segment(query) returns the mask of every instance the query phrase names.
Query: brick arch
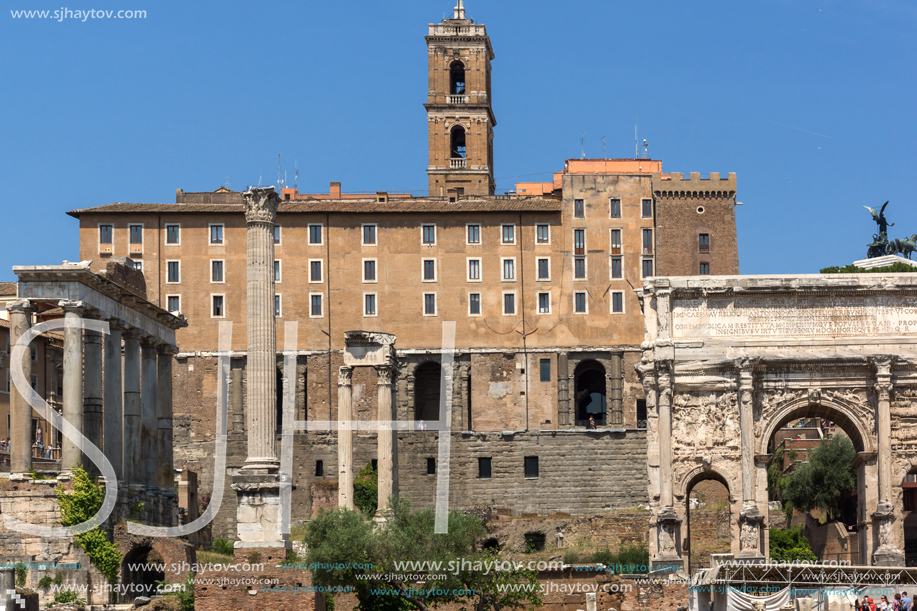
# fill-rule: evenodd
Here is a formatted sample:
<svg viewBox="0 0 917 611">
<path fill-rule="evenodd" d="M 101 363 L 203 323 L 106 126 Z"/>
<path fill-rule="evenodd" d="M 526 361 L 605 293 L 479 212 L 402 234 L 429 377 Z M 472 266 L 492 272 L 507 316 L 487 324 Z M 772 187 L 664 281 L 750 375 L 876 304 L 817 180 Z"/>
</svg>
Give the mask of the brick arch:
<svg viewBox="0 0 917 611">
<path fill-rule="evenodd" d="M 712 466 L 708 468 L 702 465 L 696 467 L 685 474 L 680 481 L 677 490 L 676 495 L 680 500 L 683 499 L 687 502 L 688 497 L 691 490 L 694 486 L 702 481 L 710 479 L 720 482 L 726 487 L 730 504 L 734 503 L 736 499 L 733 494 L 733 490 L 729 483 L 729 480 L 719 469 Z"/>
<path fill-rule="evenodd" d="M 756 454 L 768 454 L 770 441 L 778 430 L 792 420 L 808 417 L 818 417 L 830 419 L 838 425 L 850 438 L 858 452 L 876 452 L 875 432 L 871 429 L 858 412 L 857 406 L 851 402 L 836 397 L 829 399 L 821 397 L 814 400 L 806 396 L 788 401 L 773 410 L 768 410 L 771 414 L 766 417 L 762 415 L 765 425 L 760 438 L 756 440 Z"/>
</svg>

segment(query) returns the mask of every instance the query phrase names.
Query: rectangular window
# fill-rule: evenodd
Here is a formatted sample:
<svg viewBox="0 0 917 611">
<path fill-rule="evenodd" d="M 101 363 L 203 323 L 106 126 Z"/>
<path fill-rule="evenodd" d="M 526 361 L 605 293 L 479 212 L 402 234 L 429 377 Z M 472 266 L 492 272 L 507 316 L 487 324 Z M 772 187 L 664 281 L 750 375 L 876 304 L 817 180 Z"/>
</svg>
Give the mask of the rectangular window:
<svg viewBox="0 0 917 611">
<path fill-rule="evenodd" d="M 546 281 L 550 280 L 550 258 L 537 258 L 537 279 L 540 281 Z"/>
<path fill-rule="evenodd" d="M 377 296 L 373 293 L 369 293 L 364 295 L 364 316 L 377 316 L 376 305 L 376 300 Z"/>
<path fill-rule="evenodd" d="M 130 244 L 143 244 L 143 225 L 129 225 L 130 237 Z"/>
<path fill-rule="evenodd" d="M 310 273 L 309 280 L 310 283 L 321 283 L 323 278 L 322 267 L 323 260 L 311 260 L 309 264 Z"/>
<path fill-rule="evenodd" d="M 274 280 L 275 284 L 277 283 L 281 283 L 282 279 L 282 275 L 281 262 L 280 260 L 275 260 L 273 268 L 274 276 Z"/>
<path fill-rule="evenodd" d="M 113 225 L 99 225 L 99 244 L 112 244 L 113 232 Z"/>
<path fill-rule="evenodd" d="M 710 252 L 710 245 L 709 234 L 699 234 L 699 252 L 702 254 L 706 254 Z"/>
<path fill-rule="evenodd" d="M 166 224 L 166 244 L 172 245 L 176 245 L 180 244 L 180 225 L 176 224 Z"/>
<path fill-rule="evenodd" d="M 281 295 L 275 293 L 274 302 L 274 313 L 275 317 L 282 317 L 281 304 Z"/>
<path fill-rule="evenodd" d="M 467 227 L 467 244 L 472 245 L 480 244 L 480 225 L 474 224 L 468 224 Z"/>
<path fill-rule="evenodd" d="M 424 301 L 423 312 L 425 316 L 436 316 L 436 293 L 425 293 L 423 296 Z"/>
<path fill-rule="evenodd" d="M 611 254 L 622 254 L 621 247 L 622 249 L 622 240 L 621 238 L 622 234 L 621 229 L 612 229 L 611 232 L 611 241 L 610 239 Z"/>
<path fill-rule="evenodd" d="M 579 255 L 586 255 L 585 233 L 585 229 L 574 229 L 574 254 Z"/>
<path fill-rule="evenodd" d="M 700 275 L 710 275 L 710 264 L 707 262 L 701 262 L 700 265 Z"/>
<path fill-rule="evenodd" d="M 167 310 L 171 313 L 177 313 L 181 311 L 180 300 L 180 296 L 172 295 L 167 296 Z"/>
<path fill-rule="evenodd" d="M 515 293 L 504 293 L 503 298 L 503 311 L 504 315 L 511 315 L 515 314 Z"/>
<path fill-rule="evenodd" d="M 434 245 L 436 242 L 436 225 L 422 225 L 422 243 L 425 245 Z"/>
<path fill-rule="evenodd" d="M 502 225 L 502 244 L 515 244 L 515 225 Z"/>
<path fill-rule="evenodd" d="M 652 229 L 643 229 L 643 254 L 653 254 L 653 233 Z"/>
<path fill-rule="evenodd" d="M 133 261 L 134 268 L 139 271 L 143 272 L 143 262 L 141 261 Z"/>
<path fill-rule="evenodd" d="M 319 224 L 308 224 L 309 232 L 309 245 L 323 245 L 323 225 Z"/>
<path fill-rule="evenodd" d="M 611 218 L 621 218 L 622 214 L 621 209 L 621 203 L 620 199 L 610 199 L 610 214 Z"/>
<path fill-rule="evenodd" d="M 428 475 L 432 475 L 436 474 L 436 459 L 428 456 L 427 461 L 427 471 L 426 471 Z"/>
<path fill-rule="evenodd" d="M 315 476 L 318 477 L 323 477 L 324 475 L 324 467 L 323 462 L 322 460 L 318 460 L 316 461 L 315 472 Z"/>
<path fill-rule="evenodd" d="M 489 457 L 478 457 L 478 479 L 491 479 L 491 463 L 492 459 Z"/>
<path fill-rule="evenodd" d="M 224 260 L 211 260 L 211 283 L 224 283 Z"/>
<path fill-rule="evenodd" d="M 367 259 L 363 261 L 363 282 L 369 283 L 373 283 L 377 282 L 377 278 L 376 269 L 377 260 L 373 259 Z"/>
<path fill-rule="evenodd" d="M 175 284 L 180 282 L 180 261 L 167 261 L 167 283 Z"/>
<path fill-rule="evenodd" d="M 540 359 L 539 363 L 540 375 L 540 382 L 551 382 L 551 359 Z"/>
<path fill-rule="evenodd" d="M 515 281 L 515 258 L 507 258 L 503 260 L 503 271 L 502 279 L 505 281 Z"/>
<path fill-rule="evenodd" d="M 468 271 L 467 280 L 470 282 L 477 282 L 481 281 L 481 259 L 468 259 Z"/>
<path fill-rule="evenodd" d="M 310 317 L 315 318 L 321 318 L 323 315 L 323 294 L 317 293 L 319 294 L 310 294 Z"/>
<path fill-rule="evenodd" d="M 574 199 L 574 218 L 584 218 L 585 215 L 584 210 L 584 199 Z"/>
<path fill-rule="evenodd" d="M 642 262 L 642 270 L 643 278 L 649 278 L 653 276 L 653 259 L 644 259 Z"/>
<path fill-rule="evenodd" d="M 611 257 L 611 279 L 619 279 L 623 277 L 622 264 L 622 257 Z"/>
<path fill-rule="evenodd" d="M 274 239 L 274 245 L 281 245 L 281 226 L 275 223 L 273 231 Z"/>
<path fill-rule="evenodd" d="M 653 214 L 652 205 L 652 199 L 642 199 L 642 218 L 652 218 Z"/>
<path fill-rule="evenodd" d="M 225 312 L 224 295 L 212 295 L 212 312 L 211 316 L 214 318 L 220 318 L 225 317 Z"/>
<path fill-rule="evenodd" d="M 224 242 L 224 226 L 221 224 L 210 224 L 210 244 L 215 245 L 222 245 Z"/>
<path fill-rule="evenodd" d="M 611 309 L 612 313 L 623 313 L 624 309 L 623 296 L 624 296 L 623 292 L 612 292 L 612 307 Z"/>
<path fill-rule="evenodd" d="M 537 224 L 536 227 L 536 242 L 539 244 L 550 244 L 550 226 L 547 224 Z"/>
<path fill-rule="evenodd" d="M 574 279 L 580 280 L 586 278 L 586 262 L 585 257 L 574 257 Z"/>
<path fill-rule="evenodd" d="M 376 245 L 376 235 L 377 225 L 373 224 L 363 224 L 363 246 L 372 246 Z"/>
<path fill-rule="evenodd" d="M 428 282 L 432 282 L 436 280 L 436 259 L 426 259 L 422 261 L 423 266 L 422 269 L 423 277 L 423 281 Z"/>
<path fill-rule="evenodd" d="M 469 315 L 473 316 L 477 316 L 481 314 L 481 297 L 480 293 L 469 293 Z"/>
<path fill-rule="evenodd" d="M 525 478 L 539 478 L 539 458 L 534 456 L 524 457 Z"/>
<path fill-rule="evenodd" d="M 551 294 L 548 292 L 542 292 L 538 294 L 538 314 L 551 314 Z"/>
<path fill-rule="evenodd" d="M 587 292 L 577 292 L 574 294 L 575 308 L 575 313 L 580 314 L 587 314 Z"/>
</svg>

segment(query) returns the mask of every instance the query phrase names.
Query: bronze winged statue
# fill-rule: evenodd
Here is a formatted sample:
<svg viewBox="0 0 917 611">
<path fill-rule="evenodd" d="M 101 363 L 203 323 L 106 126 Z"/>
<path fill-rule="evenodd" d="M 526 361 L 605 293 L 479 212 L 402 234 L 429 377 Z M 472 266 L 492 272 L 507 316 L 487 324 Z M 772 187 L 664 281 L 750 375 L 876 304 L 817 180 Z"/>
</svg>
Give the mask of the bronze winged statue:
<svg viewBox="0 0 917 611">
<path fill-rule="evenodd" d="M 884 215 L 884 211 L 889 202 L 887 200 L 878 212 L 874 209 L 867 206 L 862 206 L 870 212 L 874 221 L 879 225 L 879 237 L 883 240 L 887 240 L 887 228 L 895 225 L 892 223 L 888 223 Z"/>
</svg>

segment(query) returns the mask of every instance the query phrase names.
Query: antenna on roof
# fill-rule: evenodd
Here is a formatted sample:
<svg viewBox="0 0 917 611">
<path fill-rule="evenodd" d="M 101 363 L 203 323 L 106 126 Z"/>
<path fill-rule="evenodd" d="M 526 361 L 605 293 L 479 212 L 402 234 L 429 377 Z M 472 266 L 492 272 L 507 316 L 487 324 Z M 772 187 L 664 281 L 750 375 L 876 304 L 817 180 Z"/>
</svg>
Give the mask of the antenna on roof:
<svg viewBox="0 0 917 611">
<path fill-rule="evenodd" d="M 228 188 L 230 187 L 230 183 L 229 178 L 227 175 L 226 178 L 225 186 Z"/>
<path fill-rule="evenodd" d="M 585 160 L 584 143 L 584 132 L 581 132 L 581 158 Z"/>
<path fill-rule="evenodd" d="M 639 154 L 638 133 L 638 123 L 639 122 L 635 123 L 635 160 L 639 158 Z"/>
<path fill-rule="evenodd" d="M 643 144 L 644 150 L 643 159 L 647 159 L 648 148 L 648 144 L 646 139 L 643 140 Z"/>
<path fill-rule="evenodd" d="M 277 182 L 278 186 L 278 190 L 282 189 L 285 182 L 286 174 L 282 167 L 281 162 L 281 155 L 279 152 L 277 156 L 278 178 Z"/>
<path fill-rule="evenodd" d="M 298 189 L 298 178 L 299 174 L 296 160 L 294 160 L 294 189 Z"/>
</svg>

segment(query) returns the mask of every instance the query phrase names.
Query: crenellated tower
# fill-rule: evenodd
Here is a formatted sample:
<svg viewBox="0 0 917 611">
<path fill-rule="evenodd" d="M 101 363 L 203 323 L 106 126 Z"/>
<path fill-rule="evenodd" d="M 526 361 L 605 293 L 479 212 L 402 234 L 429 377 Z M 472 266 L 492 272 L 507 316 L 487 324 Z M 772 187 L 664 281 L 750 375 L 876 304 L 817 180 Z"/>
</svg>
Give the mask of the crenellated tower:
<svg viewBox="0 0 917 611">
<path fill-rule="evenodd" d="M 491 61 L 495 58 L 485 26 L 466 18 L 463 0 L 458 0 L 453 17 L 436 24 L 430 24 L 426 38 L 429 58 L 429 88 L 427 108 L 429 132 L 429 195 L 434 196 L 446 196 L 452 199 L 462 195 L 493 195 L 495 187 L 493 169 L 493 129 L 496 123 L 492 107 L 491 84 Z"/>
</svg>

